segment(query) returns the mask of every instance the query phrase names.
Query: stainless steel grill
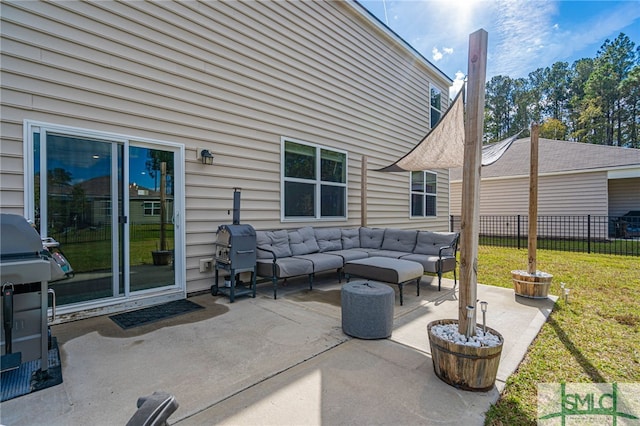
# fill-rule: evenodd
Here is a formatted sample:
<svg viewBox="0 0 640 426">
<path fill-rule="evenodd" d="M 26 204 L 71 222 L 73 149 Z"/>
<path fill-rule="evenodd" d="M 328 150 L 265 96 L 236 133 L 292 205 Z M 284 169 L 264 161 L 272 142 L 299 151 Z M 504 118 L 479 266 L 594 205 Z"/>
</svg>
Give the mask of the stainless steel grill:
<svg viewBox="0 0 640 426">
<path fill-rule="evenodd" d="M 10 214 L 0 214 L 0 277 L 2 285 L 2 303 L 0 307 L 0 316 L 3 320 L 2 335 L 2 370 L 16 368 L 23 362 L 40 359 L 42 372 L 48 371 L 48 282 L 51 276 L 50 262 L 42 258 L 42 242 L 38 234 L 22 216 Z"/>
</svg>

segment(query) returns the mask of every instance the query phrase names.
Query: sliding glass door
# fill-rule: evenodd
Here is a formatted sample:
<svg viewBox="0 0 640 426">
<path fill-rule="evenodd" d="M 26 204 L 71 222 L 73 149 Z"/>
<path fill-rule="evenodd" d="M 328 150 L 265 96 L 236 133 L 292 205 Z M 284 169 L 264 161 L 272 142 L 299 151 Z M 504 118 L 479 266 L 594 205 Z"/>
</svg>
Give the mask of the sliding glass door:
<svg viewBox="0 0 640 426">
<path fill-rule="evenodd" d="M 67 132 L 36 126 L 32 134 L 33 158 L 33 218 L 46 246 L 59 266 L 52 269 L 53 276 L 49 286 L 55 290 L 58 305 L 87 304 L 106 299 L 135 297 L 136 295 L 176 286 L 176 236 L 176 192 L 179 187 L 176 177 L 177 151 L 170 147 L 76 132 Z"/>
</svg>

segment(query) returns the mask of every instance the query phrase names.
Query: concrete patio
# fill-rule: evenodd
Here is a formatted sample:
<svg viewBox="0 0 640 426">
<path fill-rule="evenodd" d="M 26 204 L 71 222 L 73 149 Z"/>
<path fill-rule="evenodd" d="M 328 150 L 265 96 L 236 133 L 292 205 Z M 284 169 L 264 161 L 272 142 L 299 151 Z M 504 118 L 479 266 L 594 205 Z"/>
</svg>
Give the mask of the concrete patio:
<svg viewBox="0 0 640 426">
<path fill-rule="evenodd" d="M 259 285 L 256 299 L 241 297 L 231 305 L 225 297 L 203 294 L 189 298 L 206 309 L 148 325 L 124 331 L 106 316 L 54 326 L 52 332 L 59 342 L 64 382 L 60 385 L 5 402 L 0 405 L 0 423 L 7 425 L 124 425 L 135 412 L 137 398 L 161 390 L 174 394 L 180 406 L 168 421 L 182 426 L 218 424 L 241 425 L 440 424 L 482 425 L 485 411 L 497 400 L 507 378 L 515 370 L 552 309 L 554 300 L 516 298 L 512 289 L 478 285 L 478 298 L 489 302 L 487 325 L 499 331 L 505 339 L 496 386 L 489 392 L 461 391 L 443 382 L 434 375 L 426 329 L 432 319 L 457 318 L 458 300 L 451 280 L 443 280 L 443 291 L 437 292 L 437 280 L 424 276 L 420 296 L 415 296 L 415 285 L 404 286 L 404 306 L 399 306 L 397 286 L 393 333 L 389 339 L 361 340 L 344 335 L 341 326 L 340 287 L 333 274 L 318 277 L 311 292 L 304 279 L 292 280 L 278 291 L 278 300 L 273 300 L 270 284 Z"/>
</svg>

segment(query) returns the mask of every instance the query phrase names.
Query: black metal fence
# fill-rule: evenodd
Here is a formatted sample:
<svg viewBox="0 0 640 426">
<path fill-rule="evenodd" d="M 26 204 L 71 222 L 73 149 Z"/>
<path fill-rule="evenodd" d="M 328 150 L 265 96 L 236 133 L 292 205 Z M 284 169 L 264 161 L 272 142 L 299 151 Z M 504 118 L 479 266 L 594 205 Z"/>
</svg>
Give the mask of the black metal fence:
<svg viewBox="0 0 640 426">
<path fill-rule="evenodd" d="M 541 249 L 634 256 L 640 256 L 640 217 L 621 217 L 590 215 L 580 216 L 538 216 L 537 227 L 537 247 Z M 479 244 L 488 245 L 519 248 L 527 248 L 528 242 L 528 215 L 506 215 L 504 216 L 480 216 Z M 460 216 L 450 216 L 450 229 L 460 231 Z"/>
<path fill-rule="evenodd" d="M 110 240 L 112 237 L 112 228 L 109 226 L 102 226 L 98 227 L 88 227 L 81 229 L 68 228 L 60 232 L 50 232 L 50 236 L 57 240 L 61 244 L 83 243 Z M 160 224 L 139 224 L 131 223 L 129 227 L 130 239 L 135 241 L 157 239 L 160 233 Z M 165 231 L 168 238 L 173 238 L 173 224 L 165 224 Z"/>
</svg>

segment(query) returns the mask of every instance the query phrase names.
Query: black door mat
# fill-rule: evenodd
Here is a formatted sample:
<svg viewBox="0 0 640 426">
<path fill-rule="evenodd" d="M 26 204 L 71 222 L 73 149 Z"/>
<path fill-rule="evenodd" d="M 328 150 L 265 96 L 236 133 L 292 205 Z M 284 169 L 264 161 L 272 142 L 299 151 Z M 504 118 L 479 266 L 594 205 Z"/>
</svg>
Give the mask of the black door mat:
<svg viewBox="0 0 640 426">
<path fill-rule="evenodd" d="M 48 352 L 48 369 L 46 373 L 40 372 L 41 363 L 39 359 L 22 363 L 19 368 L 3 372 L 0 377 L 1 401 L 2 402 L 34 392 L 63 383 L 59 352 L 56 338 L 52 337 L 51 347 Z"/>
<path fill-rule="evenodd" d="M 128 329 L 152 323 L 205 308 L 198 304 L 185 299 L 181 299 L 154 306 L 110 316 L 111 319 L 123 329 Z"/>
</svg>

